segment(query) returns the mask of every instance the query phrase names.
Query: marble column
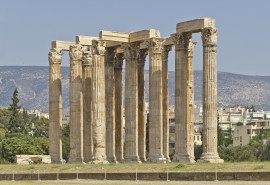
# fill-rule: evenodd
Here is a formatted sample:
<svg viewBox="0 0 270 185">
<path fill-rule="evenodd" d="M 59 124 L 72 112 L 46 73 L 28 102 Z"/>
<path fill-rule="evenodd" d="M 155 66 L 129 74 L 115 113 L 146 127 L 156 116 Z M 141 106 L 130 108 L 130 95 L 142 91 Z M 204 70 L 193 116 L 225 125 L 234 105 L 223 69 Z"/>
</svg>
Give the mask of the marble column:
<svg viewBox="0 0 270 185">
<path fill-rule="evenodd" d="M 191 134 L 191 130 L 194 129 L 192 125 L 193 121 L 189 120 L 190 110 L 187 105 L 189 93 L 188 95 L 188 91 L 189 86 L 188 71 L 188 51 L 189 47 L 192 42 L 190 41 L 192 36 L 191 33 L 179 33 L 173 36 L 175 44 L 175 153 L 173 161 L 178 162 L 194 162 L 194 151 L 193 147 L 194 143 L 194 138 L 190 138 L 194 136 Z M 191 150 L 190 145 L 193 145 Z"/>
<path fill-rule="evenodd" d="M 50 150 L 49 155 L 50 153 L 52 163 L 60 163 L 62 159 L 62 138 L 61 140 L 62 134 L 62 84 L 61 69 L 62 53 L 59 51 L 55 49 L 51 49 L 48 55 L 48 59 L 50 64 L 49 85 L 49 118 L 50 116 L 49 123 L 49 142 Z"/>
<path fill-rule="evenodd" d="M 116 162 L 115 151 L 115 82 L 114 69 L 114 65 L 115 61 L 114 60 L 115 52 L 115 48 L 107 48 L 105 54 L 105 86 L 106 106 L 106 152 L 107 160 L 110 162 Z"/>
<path fill-rule="evenodd" d="M 163 104 L 163 154 L 165 159 L 166 157 L 167 162 L 169 162 L 171 161 L 169 155 L 169 102 L 168 83 L 168 55 L 171 50 L 172 46 L 173 45 L 167 45 L 169 46 L 164 46 L 162 56 L 162 86 Z"/>
<path fill-rule="evenodd" d="M 130 43 L 124 45 L 124 57 L 126 61 L 125 78 L 125 146 L 125 154 L 124 158 L 125 162 L 136 162 L 141 163 L 141 162 L 138 155 L 138 87 L 137 58 L 139 54 L 139 44 L 137 43 Z"/>
<path fill-rule="evenodd" d="M 83 162 L 83 107 L 82 84 L 82 50 L 80 45 L 71 45 L 70 48 L 69 52 L 70 60 L 70 156 L 68 162 L 70 163 Z"/>
<path fill-rule="evenodd" d="M 93 84 L 92 90 L 93 88 L 92 97 L 92 127 L 93 149 L 93 154 L 92 163 L 108 163 L 106 156 L 106 142 L 105 144 L 106 136 L 106 121 L 105 98 L 105 69 L 104 58 L 106 42 L 105 42 L 101 40 L 94 40 L 93 43 L 93 79 L 92 86 Z"/>
<path fill-rule="evenodd" d="M 85 51 L 84 50 L 82 59 L 83 65 L 83 93 L 83 143 L 83 154 L 84 162 L 90 162 L 92 158 L 93 147 L 92 142 L 92 125 L 91 121 L 92 117 L 92 67 L 93 69 L 92 55 L 91 51 Z"/>
<path fill-rule="evenodd" d="M 145 100 L 145 86 L 144 69 L 146 57 L 148 53 L 148 52 L 145 48 L 144 50 L 140 50 L 138 60 L 138 153 L 141 161 L 144 162 L 146 161 L 146 154 L 145 156 L 146 150 L 146 123 Z"/>
<path fill-rule="evenodd" d="M 163 161 L 164 156 L 163 155 L 163 99 L 162 90 L 163 92 L 162 85 L 162 52 L 164 39 L 160 38 L 149 39 L 149 47 L 148 45 L 149 51 L 149 92 L 149 150 L 148 161 L 150 162 L 166 162 L 166 159 Z"/>
<path fill-rule="evenodd" d="M 122 88 L 122 75 L 123 59 L 124 61 L 123 54 L 121 53 L 117 54 L 116 54 L 114 70 L 115 80 L 115 150 L 116 160 L 119 162 L 123 161 L 124 157 L 123 159 L 123 104 L 122 99 L 123 101 Z"/>
<path fill-rule="evenodd" d="M 198 161 L 202 162 L 219 163 L 225 162 L 219 156 L 217 150 L 217 91 L 217 63 L 216 59 L 217 45 L 217 29 L 212 27 L 207 27 L 202 29 L 203 56 L 203 137 L 203 153 Z"/>
</svg>

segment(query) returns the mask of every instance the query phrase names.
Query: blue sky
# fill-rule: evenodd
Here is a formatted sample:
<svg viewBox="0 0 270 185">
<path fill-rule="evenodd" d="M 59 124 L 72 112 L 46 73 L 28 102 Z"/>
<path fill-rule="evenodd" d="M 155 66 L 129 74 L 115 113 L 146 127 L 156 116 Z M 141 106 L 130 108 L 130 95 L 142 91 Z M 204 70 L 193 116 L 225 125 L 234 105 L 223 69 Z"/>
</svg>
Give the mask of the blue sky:
<svg viewBox="0 0 270 185">
<path fill-rule="evenodd" d="M 19 66 L 28 66 L 32 65 L 41 66 L 48 66 L 48 52 L 50 48 L 51 41 L 56 40 L 74 41 L 76 35 L 81 35 L 98 36 L 100 30 L 107 30 L 123 32 L 133 31 L 137 31 L 145 29 L 159 29 L 162 37 L 166 37 L 175 32 L 177 23 L 194 19 L 205 17 L 211 17 L 216 19 L 216 26 L 218 30 L 219 37 L 218 42 L 218 69 L 219 71 L 251 75 L 270 76 L 270 37 L 269 33 L 270 27 L 270 1 L 266 0 L 228 0 L 224 1 L 210 0 L 130 0 L 48 0 L 41 1 L 34 0 L 0 0 L 0 66 L 14 65 Z M 194 40 L 198 42 L 196 49 L 194 60 L 194 68 L 198 70 L 202 69 L 202 49 L 201 45 L 200 34 L 194 34 Z M 170 54 L 169 69 L 174 71 L 174 56 L 173 52 Z M 63 61 L 63 65 L 68 65 L 68 61 Z M 67 60 L 67 53 L 65 53 L 65 60 Z"/>
</svg>

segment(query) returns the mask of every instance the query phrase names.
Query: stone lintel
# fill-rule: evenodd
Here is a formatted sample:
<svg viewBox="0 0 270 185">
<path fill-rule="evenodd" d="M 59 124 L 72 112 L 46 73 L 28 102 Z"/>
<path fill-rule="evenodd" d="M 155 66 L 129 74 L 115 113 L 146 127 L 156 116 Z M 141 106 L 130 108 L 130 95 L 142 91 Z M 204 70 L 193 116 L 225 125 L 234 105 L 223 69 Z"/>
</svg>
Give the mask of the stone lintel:
<svg viewBox="0 0 270 185">
<path fill-rule="evenodd" d="M 177 33 L 186 32 L 191 32 L 193 33 L 200 32 L 202 28 L 209 27 L 215 27 L 215 19 L 209 17 L 207 18 L 202 18 L 178 23 L 176 27 L 176 31 Z"/>
<path fill-rule="evenodd" d="M 52 41 L 52 48 L 54 48 L 60 51 L 62 50 L 69 51 L 70 45 L 72 45 L 76 44 L 75 42 L 63 41 L 55 40 L 57 41 Z"/>
<path fill-rule="evenodd" d="M 167 37 L 166 39 L 165 37 L 165 42 L 162 44 L 166 46 L 174 45 L 173 40 L 171 37 Z"/>
<path fill-rule="evenodd" d="M 160 38 L 160 34 L 159 30 L 151 29 L 147 30 L 144 30 L 136 32 L 133 32 L 129 34 L 129 42 L 140 42 L 150 38 Z"/>
<path fill-rule="evenodd" d="M 102 40 L 111 41 L 123 43 L 127 43 L 129 40 L 129 33 L 120 32 L 106 31 L 102 30 L 101 32 L 100 30 L 99 37 Z"/>
<path fill-rule="evenodd" d="M 76 43 L 79 44 L 80 44 L 84 46 L 91 46 L 92 44 L 92 40 L 97 40 L 98 38 L 99 37 L 85 36 L 76 36 Z"/>
</svg>

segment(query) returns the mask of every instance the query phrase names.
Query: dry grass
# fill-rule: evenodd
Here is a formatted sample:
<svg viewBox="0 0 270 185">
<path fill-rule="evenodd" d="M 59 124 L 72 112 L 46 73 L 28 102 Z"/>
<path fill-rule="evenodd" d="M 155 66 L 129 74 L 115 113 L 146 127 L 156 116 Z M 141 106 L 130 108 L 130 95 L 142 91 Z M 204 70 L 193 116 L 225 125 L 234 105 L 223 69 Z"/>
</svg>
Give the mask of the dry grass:
<svg viewBox="0 0 270 185">
<path fill-rule="evenodd" d="M 162 164 L 142 163 L 144 164 L 129 163 L 113 164 L 115 163 L 107 164 L 46 164 L 21 165 L 11 164 L 4 164 L 0 165 L 0 174 L 11 173 L 36 173 L 73 173 L 77 172 L 77 168 L 79 173 L 105 173 L 105 169 L 107 173 L 112 173 L 123 172 L 121 173 L 130 172 L 138 172 L 166 172 L 167 170 L 170 172 L 215 172 L 215 170 L 222 172 L 270 172 L 270 162 L 240 162 L 236 163 L 224 163 L 220 164 L 200 163 L 188 164 L 190 163 L 172 163 Z"/>
</svg>

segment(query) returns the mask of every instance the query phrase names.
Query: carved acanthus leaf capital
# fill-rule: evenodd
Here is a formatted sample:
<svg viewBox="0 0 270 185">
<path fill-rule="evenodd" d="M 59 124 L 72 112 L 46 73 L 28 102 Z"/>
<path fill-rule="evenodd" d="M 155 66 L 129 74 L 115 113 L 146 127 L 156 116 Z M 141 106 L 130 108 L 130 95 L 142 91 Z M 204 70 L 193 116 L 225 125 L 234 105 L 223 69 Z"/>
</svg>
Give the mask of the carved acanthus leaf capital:
<svg viewBox="0 0 270 185">
<path fill-rule="evenodd" d="M 92 41 L 93 49 L 93 54 L 98 55 L 105 55 L 106 48 L 105 48 L 107 44 L 107 42 L 102 40 L 94 40 Z"/>
<path fill-rule="evenodd" d="M 83 59 L 82 58 L 82 49 L 81 45 L 70 45 L 69 55 L 71 60 L 75 61 Z"/>
<path fill-rule="evenodd" d="M 127 59 L 137 59 L 140 50 L 139 43 L 126 43 L 122 45 L 122 47 L 124 50 L 124 58 Z"/>
<path fill-rule="evenodd" d="M 138 64 L 144 64 L 146 60 L 146 58 L 148 54 L 148 50 L 147 49 L 144 49 L 140 50 L 139 55 L 139 59 L 138 57 L 139 61 L 138 59 Z"/>
<path fill-rule="evenodd" d="M 217 44 L 217 40 L 218 36 L 217 29 L 212 27 L 205 27 L 207 28 L 203 28 L 201 32 L 201 34 L 203 45 L 211 44 L 215 45 Z"/>
<path fill-rule="evenodd" d="M 153 38 L 149 39 L 147 42 L 146 40 L 146 45 L 147 45 L 150 52 L 153 53 L 162 53 L 163 48 L 163 44 L 165 41 L 165 39 L 163 38 Z"/>
<path fill-rule="evenodd" d="M 52 64 L 61 64 L 62 58 L 62 52 L 54 48 L 50 50 L 48 54 L 48 59 L 51 65 Z"/>
<path fill-rule="evenodd" d="M 176 48 L 183 49 L 187 49 L 191 38 L 192 38 L 192 33 L 186 32 L 184 33 L 177 33 L 172 35 L 172 39 L 174 43 Z"/>
<path fill-rule="evenodd" d="M 91 51 L 84 51 L 83 54 L 82 61 L 84 66 L 92 66 L 93 64 L 92 54 Z"/>
</svg>

